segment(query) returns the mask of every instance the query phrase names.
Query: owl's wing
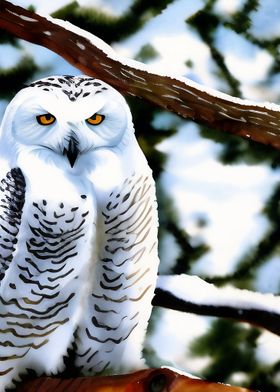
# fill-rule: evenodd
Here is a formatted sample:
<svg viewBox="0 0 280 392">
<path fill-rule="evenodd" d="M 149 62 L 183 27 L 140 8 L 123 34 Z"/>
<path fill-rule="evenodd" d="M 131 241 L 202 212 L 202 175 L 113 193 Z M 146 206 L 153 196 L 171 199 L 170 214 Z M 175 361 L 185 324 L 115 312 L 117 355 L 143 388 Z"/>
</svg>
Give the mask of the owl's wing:
<svg viewBox="0 0 280 392">
<path fill-rule="evenodd" d="M 2 169 L 0 184 L 0 289 L 1 287 L 1 282 L 5 275 L 6 270 L 8 269 L 13 257 L 17 240 L 25 197 L 25 180 L 22 172 L 20 168 L 13 168 L 8 171 Z"/>
<path fill-rule="evenodd" d="M 89 308 L 84 314 L 84 318 L 80 325 L 76 366 L 82 366 L 85 372 L 93 370 L 99 372 L 108 369 L 126 371 L 142 367 L 143 363 L 141 357 L 142 345 L 152 307 L 151 302 L 154 292 L 158 266 L 157 243 L 157 207 L 155 199 L 155 185 L 148 169 L 143 175 L 137 174 L 130 176 L 118 187 L 111 192 L 99 207 L 101 212 L 98 229 L 99 239 L 98 261 L 92 272 L 93 279 L 92 288 L 92 293 L 89 298 Z"/>
</svg>

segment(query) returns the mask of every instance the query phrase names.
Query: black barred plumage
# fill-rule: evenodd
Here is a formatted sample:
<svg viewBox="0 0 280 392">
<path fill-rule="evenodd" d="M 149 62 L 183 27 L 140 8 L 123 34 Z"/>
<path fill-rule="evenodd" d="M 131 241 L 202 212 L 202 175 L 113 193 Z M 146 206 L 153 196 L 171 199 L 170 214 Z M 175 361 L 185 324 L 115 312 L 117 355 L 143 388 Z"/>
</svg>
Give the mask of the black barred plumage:
<svg viewBox="0 0 280 392">
<path fill-rule="evenodd" d="M 38 375 L 45 373 L 51 375 L 65 370 L 64 358 L 70 353 L 79 372 L 93 374 L 129 371 L 143 366 L 141 351 L 156 281 L 158 261 L 157 252 L 157 216 L 154 184 L 150 170 L 135 138 L 130 111 L 121 95 L 104 82 L 87 76 L 57 76 L 36 81 L 19 93 L 9 107 L 1 128 L 0 139 L 0 204 L 0 261 L 2 281 L 0 287 L 0 390 L 10 386 L 31 368 Z M 12 162 L 18 163 L 16 169 Z"/>
<path fill-rule="evenodd" d="M 96 364 L 88 366 L 89 359 L 92 353 L 84 351 L 76 363 L 83 366 L 84 370 L 95 369 L 99 372 L 104 371 L 103 367 L 114 367 L 118 354 L 122 350 L 117 347 L 123 345 L 141 321 L 141 312 L 134 308 L 134 303 L 146 303 L 145 296 L 151 296 L 153 288 L 148 279 L 150 270 L 148 254 L 154 251 L 154 242 L 147 248 L 145 240 L 156 226 L 156 217 L 154 213 L 154 186 L 149 176 L 134 175 L 130 178 L 126 179 L 122 185 L 110 194 L 108 201 L 103 207 L 102 214 L 102 223 L 105 235 L 104 240 L 104 249 L 100 255 L 100 259 L 102 270 L 92 296 L 91 304 L 92 308 L 88 313 L 93 315 L 88 326 L 85 330 L 86 337 L 90 340 L 97 341 L 99 350 L 95 355 Z M 121 307 L 126 307 L 127 311 L 125 317 L 121 311 Z M 114 339 L 110 336 L 114 330 Z M 111 351 L 107 352 L 109 343 Z M 80 334 L 85 339 L 81 330 Z M 86 342 L 83 342 L 83 350 Z"/>
<path fill-rule="evenodd" d="M 17 265 L 19 272 L 18 276 L 14 276 L 15 280 L 10 279 L 9 286 L 16 298 L 11 294 L 9 299 L 5 300 L 4 295 L 0 296 L 0 308 L 13 309 L 13 312 L 3 313 L 0 331 L 0 336 L 10 336 L 4 340 L 0 339 L 0 346 L 9 348 L 9 350 L 15 349 L 20 355 L 16 354 L 0 356 L 0 363 L 18 361 L 29 355 L 30 349 L 39 350 L 48 345 L 57 329 L 69 323 L 71 312 L 66 313 L 67 309 L 73 307 L 73 301 L 75 301 L 76 291 L 74 286 L 65 291 L 61 287 L 65 279 L 70 279 L 70 275 L 73 275 L 71 280 L 77 278 L 77 272 L 71 263 L 71 259 L 76 258 L 78 254 L 77 247 L 85 235 L 85 224 L 89 211 L 78 206 L 67 207 L 67 203 L 58 202 L 56 208 L 49 208 L 48 203 L 45 199 L 31 203 L 28 214 L 25 235 L 26 239 L 25 243 L 28 257 L 22 256 Z M 24 283 L 26 298 L 19 294 L 17 288 L 21 283 Z M 14 371 L 15 367 L 8 367 L 2 374 L 7 374 Z"/>
<path fill-rule="evenodd" d="M 0 189 L 1 193 L 0 216 L 0 226 L 1 230 L 0 239 L 0 282 L 5 275 L 5 271 L 7 270 L 12 259 L 12 255 L 15 249 L 15 245 L 17 242 L 17 236 L 21 220 L 22 210 L 25 198 L 25 180 L 20 168 L 14 168 L 9 172 L 7 173 L 6 177 L 1 180 Z"/>
<path fill-rule="evenodd" d="M 37 87 L 41 88 L 45 91 L 55 91 L 55 89 L 58 89 L 64 93 L 68 97 L 70 101 L 74 102 L 79 98 L 84 98 L 93 93 L 92 86 L 100 88 L 94 90 L 94 94 L 97 94 L 108 89 L 108 88 L 103 85 L 95 79 L 91 77 L 80 77 L 78 80 L 71 76 L 67 75 L 61 77 L 50 77 L 43 80 L 40 80 L 30 84 L 30 87 Z"/>
</svg>

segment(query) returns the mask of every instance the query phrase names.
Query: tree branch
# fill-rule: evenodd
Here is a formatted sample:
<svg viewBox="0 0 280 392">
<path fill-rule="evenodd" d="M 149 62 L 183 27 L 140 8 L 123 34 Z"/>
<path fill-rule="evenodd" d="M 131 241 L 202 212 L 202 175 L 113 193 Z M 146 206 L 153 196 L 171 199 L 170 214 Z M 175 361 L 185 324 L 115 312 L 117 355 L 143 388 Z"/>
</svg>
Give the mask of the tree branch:
<svg viewBox="0 0 280 392">
<path fill-rule="evenodd" d="M 49 17 L 44 17 L 4 0 L 0 0 L 0 27 L 18 37 L 43 46 L 53 51 L 61 56 L 67 61 L 88 75 L 99 78 L 110 84 L 123 93 L 143 98 L 183 117 L 206 125 L 221 130 L 280 148 L 280 106 L 274 104 L 264 103 L 257 104 L 248 100 L 243 100 L 200 85 L 186 78 L 154 72 L 149 66 L 117 55 L 112 48 L 95 36 L 67 22 Z"/>
<path fill-rule="evenodd" d="M 125 375 L 116 376 L 80 377 L 73 379 L 68 379 L 64 380 L 59 378 L 42 377 L 19 386 L 18 392 L 39 392 L 52 391 L 61 392 L 65 391 L 102 392 L 107 392 L 111 391 L 120 392 L 126 392 L 131 391 L 135 392 L 148 391 L 156 391 L 181 392 L 185 391 L 200 392 L 203 390 L 210 392 L 251 392 L 247 389 L 239 387 L 233 387 L 219 383 L 214 383 L 192 378 L 182 372 L 179 373 L 169 368 L 161 368 L 157 369 L 147 369 Z"/>
<path fill-rule="evenodd" d="M 268 330 L 280 336 L 280 297 L 269 294 L 263 294 L 230 287 L 218 288 L 211 284 L 207 283 L 196 276 L 182 275 L 172 276 L 159 276 L 153 301 L 153 305 L 180 311 L 202 315 L 230 318 L 236 320 L 250 323 Z"/>
</svg>

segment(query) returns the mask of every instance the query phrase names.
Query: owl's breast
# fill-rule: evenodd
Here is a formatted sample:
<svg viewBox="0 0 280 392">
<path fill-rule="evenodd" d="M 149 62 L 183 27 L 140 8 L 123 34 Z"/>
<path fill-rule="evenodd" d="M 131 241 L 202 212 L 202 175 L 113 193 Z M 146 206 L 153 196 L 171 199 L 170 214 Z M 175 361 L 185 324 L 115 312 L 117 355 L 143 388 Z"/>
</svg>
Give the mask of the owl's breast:
<svg viewBox="0 0 280 392">
<path fill-rule="evenodd" d="M 40 302 L 41 306 L 48 307 L 52 298 L 67 299 L 73 292 L 74 297 L 73 287 L 78 286 L 78 281 L 87 268 L 92 256 L 96 225 L 96 203 L 93 188 L 86 178 L 57 177 L 44 179 L 30 176 L 27 180 L 26 194 L 17 241 L 11 265 L 2 283 L 5 287 L 4 296 L 6 300 L 17 298 L 20 299 L 24 298 L 31 302 Z"/>
<path fill-rule="evenodd" d="M 124 178 L 120 183 L 109 191 L 105 192 L 97 182 L 96 188 L 98 205 L 98 219 L 97 240 L 98 246 L 97 263 L 93 263 L 93 267 L 91 276 L 92 288 L 79 330 L 79 339 L 76 362 L 78 366 L 82 366 L 84 373 L 94 373 L 127 371 L 143 366 L 141 351 L 144 337 L 152 307 L 151 302 L 153 296 L 157 275 L 158 262 L 157 247 L 157 206 L 155 198 L 155 187 L 150 170 L 147 165 L 141 171 L 130 162 L 130 166 L 123 172 Z"/>
</svg>

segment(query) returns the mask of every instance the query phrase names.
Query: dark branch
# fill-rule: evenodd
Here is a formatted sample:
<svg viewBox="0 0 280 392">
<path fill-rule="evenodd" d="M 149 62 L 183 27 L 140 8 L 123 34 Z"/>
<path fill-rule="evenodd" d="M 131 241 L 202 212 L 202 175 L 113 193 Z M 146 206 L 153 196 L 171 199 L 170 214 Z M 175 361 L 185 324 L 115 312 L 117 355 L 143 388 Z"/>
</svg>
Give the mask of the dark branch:
<svg viewBox="0 0 280 392">
<path fill-rule="evenodd" d="M 211 284 L 207 283 L 195 276 L 180 275 L 180 279 L 185 279 L 177 283 L 178 289 L 168 289 L 168 284 L 176 281 L 179 276 L 170 276 L 160 277 L 152 304 L 161 307 L 200 315 L 221 317 L 233 319 L 239 321 L 246 322 L 270 331 L 280 336 L 280 298 L 272 295 L 251 292 L 246 290 L 230 289 L 217 288 Z M 164 279 L 162 282 L 160 278 Z"/>
<path fill-rule="evenodd" d="M 280 315 L 276 313 L 271 313 L 267 311 L 258 309 L 243 309 L 226 306 L 200 305 L 185 301 L 175 296 L 171 293 L 160 289 L 156 289 L 153 301 L 153 305 L 184 312 L 198 314 L 198 315 L 213 316 L 234 319 L 234 320 L 246 322 L 268 330 L 280 336 Z"/>
</svg>

